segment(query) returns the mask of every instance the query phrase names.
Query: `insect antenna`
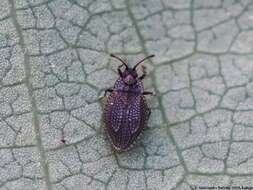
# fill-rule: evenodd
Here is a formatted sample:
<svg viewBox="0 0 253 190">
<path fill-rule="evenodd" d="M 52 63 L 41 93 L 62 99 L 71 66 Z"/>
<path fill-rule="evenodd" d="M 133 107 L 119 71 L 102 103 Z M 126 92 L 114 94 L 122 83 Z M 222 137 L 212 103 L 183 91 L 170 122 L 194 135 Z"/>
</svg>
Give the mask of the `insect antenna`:
<svg viewBox="0 0 253 190">
<path fill-rule="evenodd" d="M 127 67 L 125 68 L 128 68 L 127 63 L 120 58 L 113 54 L 110 54 L 110 56 L 115 58 L 119 60 L 121 62 Z"/>
<path fill-rule="evenodd" d="M 145 60 L 151 58 L 155 56 L 156 55 L 152 55 L 148 56 L 144 58 L 136 64 L 133 68 L 133 70 L 135 70 L 137 66 Z"/>
</svg>

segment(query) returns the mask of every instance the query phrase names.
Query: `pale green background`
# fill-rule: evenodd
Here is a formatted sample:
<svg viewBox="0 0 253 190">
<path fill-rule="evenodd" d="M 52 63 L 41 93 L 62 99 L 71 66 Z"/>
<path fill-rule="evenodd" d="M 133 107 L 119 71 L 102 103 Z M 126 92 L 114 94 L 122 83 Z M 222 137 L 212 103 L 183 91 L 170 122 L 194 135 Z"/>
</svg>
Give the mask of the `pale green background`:
<svg viewBox="0 0 253 190">
<path fill-rule="evenodd" d="M 136 190 L 189 190 L 191 185 L 219 186 L 226 185 L 238 185 L 253 186 L 253 27 L 253 1 L 247 0 L 90 0 L 0 0 L 0 190 Z M 105 137 L 101 121 L 102 107 L 98 99 L 106 88 L 112 86 L 117 77 L 116 69 L 119 63 L 109 57 L 109 53 L 114 53 L 128 60 L 130 65 L 150 54 L 156 54 L 155 58 L 144 63 L 147 67 L 148 75 L 144 83 L 145 89 L 156 92 L 156 97 L 148 97 L 148 103 L 153 108 L 148 127 L 131 151 L 121 154 L 114 153 Z M 61 141 L 63 135 L 66 141 L 66 146 Z"/>
</svg>

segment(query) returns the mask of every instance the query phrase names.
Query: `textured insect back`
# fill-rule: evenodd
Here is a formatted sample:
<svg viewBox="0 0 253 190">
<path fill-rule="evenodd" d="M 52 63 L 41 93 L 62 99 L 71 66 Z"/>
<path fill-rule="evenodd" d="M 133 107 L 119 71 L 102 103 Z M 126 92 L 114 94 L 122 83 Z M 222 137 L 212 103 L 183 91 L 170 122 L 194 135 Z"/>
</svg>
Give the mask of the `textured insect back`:
<svg viewBox="0 0 253 190">
<path fill-rule="evenodd" d="M 118 59 L 122 64 L 118 68 L 119 77 L 112 88 L 106 90 L 106 92 L 111 92 L 107 98 L 105 103 L 103 116 L 105 124 L 105 130 L 112 145 L 115 150 L 119 151 L 123 151 L 128 150 L 140 134 L 143 129 L 147 126 L 148 119 L 151 112 L 146 102 L 144 95 L 147 94 L 153 94 L 150 92 L 144 92 L 143 84 L 141 80 L 144 78 L 146 73 L 144 72 L 142 76 L 138 76 L 136 69 L 143 61 L 154 56 L 154 55 L 149 56 L 145 58 L 140 61 L 132 68 L 129 67 L 125 61 L 115 55 L 111 54 L 112 57 Z M 123 72 L 121 69 L 123 66 L 126 68 Z"/>
</svg>

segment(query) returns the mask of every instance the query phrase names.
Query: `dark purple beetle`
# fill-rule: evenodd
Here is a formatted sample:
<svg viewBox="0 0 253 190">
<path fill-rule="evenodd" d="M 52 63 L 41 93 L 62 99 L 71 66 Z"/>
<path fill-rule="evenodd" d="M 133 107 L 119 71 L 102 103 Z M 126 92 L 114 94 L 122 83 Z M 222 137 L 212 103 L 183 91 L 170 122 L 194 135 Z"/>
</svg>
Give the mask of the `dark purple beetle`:
<svg viewBox="0 0 253 190">
<path fill-rule="evenodd" d="M 143 73 L 142 76 L 138 77 L 136 70 L 137 67 L 140 63 L 149 58 L 154 57 L 154 55 L 151 55 L 139 61 L 132 69 L 121 59 L 115 55 L 111 54 L 111 56 L 117 59 L 123 63 L 118 68 L 119 77 L 115 83 L 113 88 L 110 88 L 105 91 L 105 97 L 107 92 L 110 92 L 105 105 L 103 118 L 105 123 L 105 129 L 107 134 L 114 149 L 118 151 L 124 151 L 128 149 L 138 136 L 142 130 L 146 127 L 151 112 L 149 107 L 147 105 L 144 95 L 154 94 L 151 92 L 144 91 L 142 80 L 146 74 L 144 65 L 142 68 Z M 125 69 L 122 73 L 121 68 L 123 66 L 125 66 Z"/>
</svg>

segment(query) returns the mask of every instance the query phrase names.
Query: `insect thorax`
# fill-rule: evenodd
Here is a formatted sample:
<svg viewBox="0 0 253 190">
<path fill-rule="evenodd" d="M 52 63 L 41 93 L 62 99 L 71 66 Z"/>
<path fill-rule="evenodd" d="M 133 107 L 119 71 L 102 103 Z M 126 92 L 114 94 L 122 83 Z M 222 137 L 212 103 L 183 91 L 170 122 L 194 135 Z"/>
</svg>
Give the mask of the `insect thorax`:
<svg viewBox="0 0 253 190">
<path fill-rule="evenodd" d="M 128 92 L 140 93 L 140 95 L 143 91 L 143 86 L 141 81 L 137 81 L 135 84 L 131 85 L 124 84 L 126 83 L 120 78 L 115 82 L 114 89 L 114 90 L 119 91 L 127 92 L 130 91 Z"/>
</svg>

